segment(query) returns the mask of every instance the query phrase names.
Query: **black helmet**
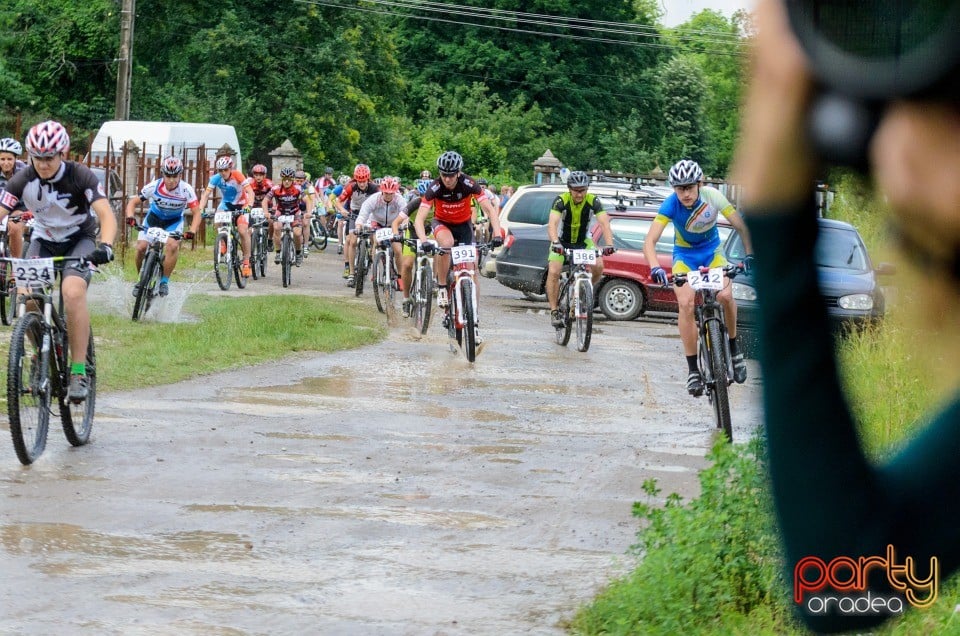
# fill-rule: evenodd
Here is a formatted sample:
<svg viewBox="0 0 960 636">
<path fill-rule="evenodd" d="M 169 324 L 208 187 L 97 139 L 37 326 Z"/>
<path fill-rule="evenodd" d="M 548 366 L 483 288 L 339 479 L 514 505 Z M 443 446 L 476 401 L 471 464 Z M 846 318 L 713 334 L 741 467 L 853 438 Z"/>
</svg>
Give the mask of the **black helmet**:
<svg viewBox="0 0 960 636">
<path fill-rule="evenodd" d="M 455 151 L 446 151 L 437 159 L 437 166 L 441 174 L 448 176 L 455 174 L 461 171 L 463 167 L 463 159 L 461 155 Z"/>
<path fill-rule="evenodd" d="M 567 184 L 568 188 L 584 188 L 589 187 L 591 180 L 589 176 L 583 171 L 573 171 L 568 176 L 566 184 Z"/>
</svg>

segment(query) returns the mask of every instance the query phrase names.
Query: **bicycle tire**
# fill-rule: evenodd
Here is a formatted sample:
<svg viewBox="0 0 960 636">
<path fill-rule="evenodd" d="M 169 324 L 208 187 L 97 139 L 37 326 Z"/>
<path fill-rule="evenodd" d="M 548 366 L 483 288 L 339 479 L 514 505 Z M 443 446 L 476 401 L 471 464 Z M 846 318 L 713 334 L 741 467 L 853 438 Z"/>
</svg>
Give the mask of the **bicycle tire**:
<svg viewBox="0 0 960 636">
<path fill-rule="evenodd" d="M 232 275 L 231 252 L 227 237 L 223 234 L 218 234 L 213 247 L 214 251 L 214 267 L 215 275 L 218 285 L 221 290 L 226 291 L 230 288 Z"/>
<path fill-rule="evenodd" d="M 574 296 L 576 301 L 573 310 L 573 317 L 576 322 L 577 344 L 577 351 L 586 352 L 589 348 L 592 336 L 593 314 L 593 292 L 592 283 L 586 278 L 576 279 L 577 292 Z"/>
<path fill-rule="evenodd" d="M 93 425 L 95 409 L 97 379 L 95 345 L 93 332 L 91 327 L 89 334 L 86 356 L 86 369 L 88 380 L 88 397 L 81 403 L 69 403 L 65 398 L 65 390 L 59 397 L 59 403 L 61 422 L 64 434 L 68 442 L 75 447 L 85 445 L 89 440 Z M 64 365 L 69 356 L 68 337 L 65 331 L 64 346 Z M 63 385 L 68 386 L 70 373 L 66 373 L 67 382 Z"/>
<path fill-rule="evenodd" d="M 385 253 L 381 251 L 376 251 L 372 267 L 372 279 L 373 283 L 372 288 L 375 301 L 377 308 L 380 313 L 386 313 L 387 303 L 387 276 L 386 257 Z"/>
<path fill-rule="evenodd" d="M 712 381 L 708 387 L 718 429 L 722 430 L 728 441 L 732 441 L 732 429 L 729 406 L 727 368 L 723 355 L 724 347 L 723 339 L 725 336 L 717 320 L 710 320 L 707 327 L 709 359 L 712 369 Z"/>
<path fill-rule="evenodd" d="M 269 249 L 268 250 L 269 244 L 268 228 L 261 228 L 262 232 L 260 238 L 261 243 L 260 256 L 258 264 L 260 277 L 265 279 L 268 260 L 271 255 Z"/>
<path fill-rule="evenodd" d="M 4 325 L 8 326 L 13 324 L 16 318 L 17 292 L 16 281 L 10 276 L 11 268 L 11 264 L 7 262 L 0 263 L 0 319 Z"/>
<path fill-rule="evenodd" d="M 362 296 L 364 284 L 367 272 L 367 250 L 366 239 L 363 237 L 358 237 L 354 280 L 355 286 L 355 296 Z"/>
<path fill-rule="evenodd" d="M 292 281 L 292 270 L 294 257 L 293 238 L 288 232 L 283 232 L 281 238 L 281 262 L 282 286 L 285 288 L 290 286 Z"/>
<path fill-rule="evenodd" d="M 461 309 L 463 327 L 462 328 L 462 344 L 466 358 L 471 363 L 475 361 L 477 352 L 476 333 L 476 322 L 475 309 L 473 305 L 473 282 L 470 280 L 465 280 L 462 285 L 462 311 Z"/>
<path fill-rule="evenodd" d="M 16 322 L 11 337 L 8 359 L 7 390 L 7 407 L 10 431 L 14 448 L 19 461 L 26 466 L 32 463 L 42 454 L 46 444 L 49 423 L 50 409 L 49 357 L 44 362 L 41 346 L 43 334 L 45 330 L 41 316 L 35 312 L 28 312 Z"/>
<path fill-rule="evenodd" d="M 250 261 L 251 267 L 251 272 L 253 280 L 258 280 L 260 276 L 259 268 L 259 264 L 261 256 L 261 241 L 260 237 L 261 233 L 261 228 L 255 228 L 252 230 L 251 241 Z"/>
<path fill-rule="evenodd" d="M 415 325 L 421 334 L 425 335 L 428 329 L 431 316 L 434 284 L 433 271 L 432 265 L 429 261 L 425 261 L 418 269 L 418 278 L 416 286 L 412 293 L 417 295 L 415 297 L 415 308 L 414 312 L 415 320 Z"/>
<path fill-rule="evenodd" d="M 563 322 L 562 326 L 555 328 L 555 336 L 557 344 L 561 346 L 567 346 L 569 341 L 572 329 L 572 324 L 571 317 L 572 313 L 571 306 L 571 296 L 569 278 L 565 278 L 561 283 L 559 296 L 558 307 Z"/>
<path fill-rule="evenodd" d="M 232 243 L 232 255 L 231 255 L 233 275 L 235 279 L 238 289 L 244 289 L 247 284 L 247 278 L 243 276 L 242 269 L 243 260 L 240 248 L 239 236 L 234 236 Z"/>
<path fill-rule="evenodd" d="M 151 283 L 154 276 L 154 271 L 157 266 L 157 255 L 151 248 L 147 252 L 145 260 L 142 264 L 138 283 L 139 287 L 137 296 L 135 300 L 132 316 L 132 321 L 139 321 L 146 313 L 149 308 L 150 303 Z"/>
<path fill-rule="evenodd" d="M 329 236 L 326 228 L 320 217 L 315 215 L 311 220 L 311 244 L 320 251 L 324 250 L 328 244 Z"/>
</svg>

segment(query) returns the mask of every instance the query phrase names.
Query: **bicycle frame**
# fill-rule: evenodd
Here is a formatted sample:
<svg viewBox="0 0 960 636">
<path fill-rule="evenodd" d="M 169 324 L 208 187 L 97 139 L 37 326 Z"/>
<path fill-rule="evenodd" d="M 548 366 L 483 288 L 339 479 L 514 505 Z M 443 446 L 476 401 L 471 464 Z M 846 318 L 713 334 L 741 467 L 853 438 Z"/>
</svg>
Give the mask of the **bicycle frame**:
<svg viewBox="0 0 960 636">
<path fill-rule="evenodd" d="M 566 346 L 569 340 L 573 324 L 577 325 L 577 349 L 582 352 L 588 350 L 592 333 L 592 315 L 594 304 L 591 267 L 596 263 L 599 252 L 595 250 L 565 248 L 564 253 L 564 264 L 560 273 L 559 292 L 558 296 L 560 303 L 559 309 L 563 317 L 564 325 L 556 329 L 556 339 L 558 344 Z"/>
</svg>

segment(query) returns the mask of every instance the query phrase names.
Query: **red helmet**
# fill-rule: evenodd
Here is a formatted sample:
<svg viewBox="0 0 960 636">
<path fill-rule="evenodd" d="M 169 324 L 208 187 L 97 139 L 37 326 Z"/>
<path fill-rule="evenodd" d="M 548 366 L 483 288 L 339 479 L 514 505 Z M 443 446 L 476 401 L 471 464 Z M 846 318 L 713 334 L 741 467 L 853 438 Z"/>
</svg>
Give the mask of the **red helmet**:
<svg viewBox="0 0 960 636">
<path fill-rule="evenodd" d="M 51 120 L 37 124 L 30 129 L 25 140 L 28 153 L 33 157 L 46 158 L 53 157 L 69 150 L 70 141 L 68 133 L 60 123 Z"/>
<path fill-rule="evenodd" d="M 223 156 L 218 158 L 216 162 L 216 170 L 232 170 L 235 165 L 233 158 L 229 156 Z"/>
<path fill-rule="evenodd" d="M 267 175 L 267 169 L 265 165 L 261 164 L 257 164 L 252 167 L 252 172 L 254 175 L 259 174 Z"/>
<path fill-rule="evenodd" d="M 380 192 L 388 194 L 397 193 L 400 185 L 398 180 L 395 177 L 387 176 L 380 181 L 379 188 Z"/>
<path fill-rule="evenodd" d="M 371 172 L 369 168 L 366 164 L 357 164 L 354 170 L 353 176 L 356 180 L 361 181 L 365 181 L 369 180 L 371 176 Z"/>
</svg>

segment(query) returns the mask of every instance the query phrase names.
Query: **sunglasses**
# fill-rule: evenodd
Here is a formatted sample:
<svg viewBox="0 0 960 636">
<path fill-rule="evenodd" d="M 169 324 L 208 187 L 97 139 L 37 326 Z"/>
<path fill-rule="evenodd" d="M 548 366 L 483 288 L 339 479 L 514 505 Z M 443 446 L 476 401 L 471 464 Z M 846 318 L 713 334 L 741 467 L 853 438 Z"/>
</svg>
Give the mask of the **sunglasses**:
<svg viewBox="0 0 960 636">
<path fill-rule="evenodd" d="M 583 194 L 587 192 L 587 188 L 571 188 L 570 190 L 572 193 Z"/>
</svg>

